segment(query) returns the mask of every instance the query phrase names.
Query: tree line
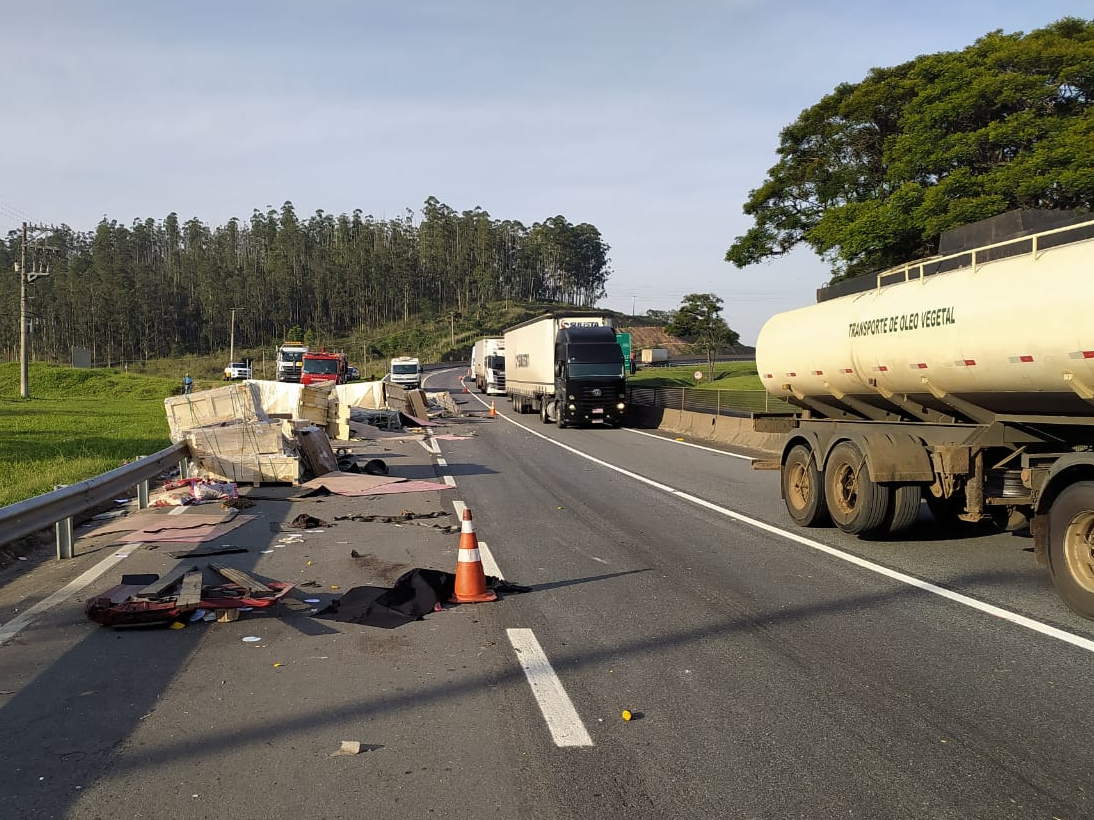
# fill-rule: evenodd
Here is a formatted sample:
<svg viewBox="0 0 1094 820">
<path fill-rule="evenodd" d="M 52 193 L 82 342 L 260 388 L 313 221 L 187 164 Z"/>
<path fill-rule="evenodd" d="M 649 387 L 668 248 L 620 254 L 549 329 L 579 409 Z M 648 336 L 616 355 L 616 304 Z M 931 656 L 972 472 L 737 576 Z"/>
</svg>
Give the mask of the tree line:
<svg viewBox="0 0 1094 820">
<path fill-rule="evenodd" d="M 306 220 L 298 217 L 291 202 L 214 228 L 194 218 L 182 223 L 174 212 L 162 220 L 135 220 L 129 227 L 104 218 L 93 232 L 77 232 L 65 226 L 40 237 L 29 249 L 28 270 L 49 266 L 50 275 L 28 285 L 29 337 L 33 359 L 68 361 L 73 348 L 89 349 L 96 365 L 190 354 L 205 355 L 225 348 L 233 328 L 237 346 L 276 345 L 291 328 L 304 328 L 326 341 L 390 323 L 462 312 L 491 301 L 549 301 L 590 307 L 603 297 L 610 270 L 607 245 L 596 227 L 555 216 L 527 227 L 518 221 L 495 219 L 480 208 L 458 212 L 430 196 L 417 219 L 411 209 L 398 218 L 377 219 L 358 210 L 337 216 L 318 211 Z M 0 246 L 0 267 L 10 285 L 0 289 L 0 347 L 10 359 L 19 355 L 19 280 L 10 273 L 20 258 L 21 232 L 15 231 Z"/>
</svg>

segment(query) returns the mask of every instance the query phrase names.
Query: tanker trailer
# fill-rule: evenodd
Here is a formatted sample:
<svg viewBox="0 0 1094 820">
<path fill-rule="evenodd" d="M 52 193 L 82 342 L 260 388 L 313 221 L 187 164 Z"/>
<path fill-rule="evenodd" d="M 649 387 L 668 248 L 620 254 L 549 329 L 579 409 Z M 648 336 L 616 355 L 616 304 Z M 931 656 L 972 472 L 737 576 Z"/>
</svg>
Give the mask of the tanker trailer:
<svg viewBox="0 0 1094 820">
<path fill-rule="evenodd" d="M 818 291 L 818 304 L 773 316 L 762 328 L 756 344 L 756 367 L 767 391 L 799 408 L 792 414 L 754 414 L 754 430 L 787 434 L 779 464 L 782 496 L 790 518 L 803 527 L 830 520 L 845 533 L 872 536 L 900 533 L 916 521 L 923 499 L 938 520 L 993 521 L 1013 532 L 1029 527 L 1038 561 L 1047 566 L 1058 594 L 1076 612 L 1094 618 L 1094 321 L 1094 221 L 1076 222 L 1013 237 L 903 265 L 869 278 L 860 291 L 830 298 L 833 288 Z M 990 220 L 967 227 L 983 234 Z"/>
</svg>

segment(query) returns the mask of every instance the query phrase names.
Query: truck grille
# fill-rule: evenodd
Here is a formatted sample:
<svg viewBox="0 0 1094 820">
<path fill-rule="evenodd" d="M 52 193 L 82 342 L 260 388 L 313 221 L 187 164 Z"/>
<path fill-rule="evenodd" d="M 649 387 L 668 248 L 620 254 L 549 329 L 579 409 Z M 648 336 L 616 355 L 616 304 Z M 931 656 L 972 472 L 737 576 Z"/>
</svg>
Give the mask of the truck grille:
<svg viewBox="0 0 1094 820">
<path fill-rule="evenodd" d="M 570 391 L 575 398 L 573 402 L 576 406 L 579 414 L 590 414 L 593 409 L 603 408 L 607 416 L 612 417 L 618 414 L 616 406 L 620 400 L 618 396 L 618 387 L 604 387 L 597 385 L 582 385 L 575 391 Z"/>
</svg>

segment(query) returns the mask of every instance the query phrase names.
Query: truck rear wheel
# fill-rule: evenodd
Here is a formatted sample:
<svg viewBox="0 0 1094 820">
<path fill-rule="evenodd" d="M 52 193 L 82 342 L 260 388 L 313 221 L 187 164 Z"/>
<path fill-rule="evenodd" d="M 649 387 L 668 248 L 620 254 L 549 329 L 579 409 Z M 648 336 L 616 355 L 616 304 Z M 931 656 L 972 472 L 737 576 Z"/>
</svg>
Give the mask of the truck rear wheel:
<svg viewBox="0 0 1094 820">
<path fill-rule="evenodd" d="M 916 521 L 921 507 L 922 493 L 920 485 L 916 484 L 899 484 L 892 487 L 893 496 L 889 514 L 886 517 L 885 528 L 889 534 L 898 534 L 906 530 Z"/>
<path fill-rule="evenodd" d="M 1066 488 L 1052 504 L 1049 514 L 1049 534 L 1048 561 L 1050 573 L 1058 595 L 1072 610 L 1088 618 L 1094 617 L 1094 481 L 1081 481 Z"/>
<path fill-rule="evenodd" d="M 822 476 L 815 459 L 815 455 L 811 448 L 803 444 L 799 444 L 792 448 L 781 471 L 782 491 L 786 508 L 791 518 L 800 526 L 811 527 L 823 522 L 827 516 L 824 498 L 824 488 Z"/>
<path fill-rule="evenodd" d="M 892 502 L 892 491 L 889 486 L 877 484 L 870 478 L 867 464 L 858 446 L 848 440 L 838 444 L 830 454 L 824 474 L 824 495 L 830 516 L 839 529 L 850 534 L 867 534 L 878 530 L 884 523 Z"/>
</svg>

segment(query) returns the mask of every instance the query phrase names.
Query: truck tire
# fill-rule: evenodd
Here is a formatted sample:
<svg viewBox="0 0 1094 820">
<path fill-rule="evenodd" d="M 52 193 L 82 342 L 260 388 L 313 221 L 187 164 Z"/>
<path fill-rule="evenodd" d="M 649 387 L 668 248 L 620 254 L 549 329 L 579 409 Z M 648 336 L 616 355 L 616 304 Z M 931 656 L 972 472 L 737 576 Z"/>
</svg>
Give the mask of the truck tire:
<svg viewBox="0 0 1094 820">
<path fill-rule="evenodd" d="M 828 516 L 824 498 L 824 486 L 821 472 L 816 463 L 815 453 L 807 445 L 799 444 L 792 448 L 781 471 L 782 493 L 787 511 L 796 524 L 803 527 L 812 527 L 824 522 Z"/>
<path fill-rule="evenodd" d="M 892 500 L 889 511 L 884 524 L 884 529 L 891 535 L 896 535 L 908 529 L 917 519 L 921 507 L 922 495 L 921 485 L 915 484 L 899 484 L 892 487 Z"/>
<path fill-rule="evenodd" d="M 875 483 L 870 477 L 867 464 L 858 446 L 849 441 L 842 441 L 831 451 L 824 473 L 824 494 L 826 505 L 832 520 L 841 531 L 851 534 L 872 534 L 883 526 L 892 503 L 892 490 L 890 486 Z"/>
<path fill-rule="evenodd" d="M 1088 618 L 1094 617 L 1094 523 L 1094 481 L 1080 481 L 1066 488 L 1052 504 L 1049 514 L 1049 534 L 1048 557 L 1049 569 L 1055 589 L 1066 605 L 1079 614 Z"/>
<path fill-rule="evenodd" d="M 548 409 L 550 402 L 544 401 L 541 404 L 540 416 L 542 424 L 550 424 L 552 421 Z"/>
</svg>

